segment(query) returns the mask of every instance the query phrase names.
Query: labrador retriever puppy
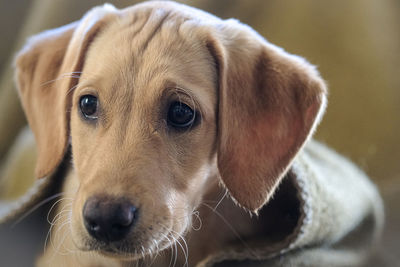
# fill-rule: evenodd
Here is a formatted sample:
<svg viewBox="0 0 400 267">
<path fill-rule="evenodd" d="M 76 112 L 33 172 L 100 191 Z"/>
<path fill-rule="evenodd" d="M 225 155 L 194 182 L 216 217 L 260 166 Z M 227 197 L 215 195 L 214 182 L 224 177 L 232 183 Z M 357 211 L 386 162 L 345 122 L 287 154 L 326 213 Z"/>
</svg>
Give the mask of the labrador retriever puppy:
<svg viewBox="0 0 400 267">
<path fill-rule="evenodd" d="M 194 266 L 211 252 L 222 248 L 232 241 L 261 234 L 264 222 L 256 215 L 272 198 L 295 157 L 312 134 L 325 109 L 326 88 L 316 69 L 302 58 L 291 55 L 266 41 L 249 27 L 234 20 L 222 20 L 207 13 L 177 3 L 153 1 L 119 10 L 108 4 L 93 8 L 80 21 L 33 36 L 16 57 L 16 78 L 23 107 L 36 140 L 38 152 L 36 176 L 40 178 L 53 175 L 71 147 L 71 163 L 63 185 L 63 197 L 58 204 L 45 254 L 38 261 L 39 266 L 126 266 L 141 264 L 157 266 L 184 265 Z"/>
</svg>

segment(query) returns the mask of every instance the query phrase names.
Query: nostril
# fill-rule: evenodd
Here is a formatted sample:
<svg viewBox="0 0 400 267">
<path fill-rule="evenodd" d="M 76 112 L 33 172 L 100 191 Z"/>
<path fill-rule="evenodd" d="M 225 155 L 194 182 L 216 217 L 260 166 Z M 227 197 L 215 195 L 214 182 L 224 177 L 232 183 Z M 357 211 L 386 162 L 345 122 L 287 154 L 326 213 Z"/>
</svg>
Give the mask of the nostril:
<svg viewBox="0 0 400 267">
<path fill-rule="evenodd" d="M 120 213 L 121 217 L 117 219 L 115 224 L 117 225 L 124 226 L 128 226 L 132 224 L 133 223 L 136 211 L 136 208 L 128 203 L 124 203 L 124 205 L 122 205 Z"/>
<path fill-rule="evenodd" d="M 129 232 L 137 218 L 137 208 L 125 199 L 114 199 L 107 197 L 91 197 L 86 202 L 83 209 L 83 218 L 85 227 L 90 235 L 99 240 L 108 242 L 111 241 L 117 241 L 123 239 Z"/>
<path fill-rule="evenodd" d="M 99 231 L 100 229 L 100 225 L 96 224 L 98 223 L 88 221 L 87 223 L 91 231 Z"/>
</svg>

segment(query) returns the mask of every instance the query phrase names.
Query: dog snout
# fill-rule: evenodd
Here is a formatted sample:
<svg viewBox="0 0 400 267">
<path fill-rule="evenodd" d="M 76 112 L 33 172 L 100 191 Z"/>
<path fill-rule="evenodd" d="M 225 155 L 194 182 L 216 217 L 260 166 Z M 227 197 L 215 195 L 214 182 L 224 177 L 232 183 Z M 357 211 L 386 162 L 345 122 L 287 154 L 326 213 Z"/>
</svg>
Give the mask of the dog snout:
<svg viewBox="0 0 400 267">
<path fill-rule="evenodd" d="M 101 196 L 93 196 L 86 201 L 83 210 L 83 218 L 85 227 L 90 235 L 98 240 L 106 242 L 120 241 L 125 238 L 135 223 L 138 211 L 136 207 L 129 202 L 128 200 L 120 198 L 118 199 Z"/>
</svg>

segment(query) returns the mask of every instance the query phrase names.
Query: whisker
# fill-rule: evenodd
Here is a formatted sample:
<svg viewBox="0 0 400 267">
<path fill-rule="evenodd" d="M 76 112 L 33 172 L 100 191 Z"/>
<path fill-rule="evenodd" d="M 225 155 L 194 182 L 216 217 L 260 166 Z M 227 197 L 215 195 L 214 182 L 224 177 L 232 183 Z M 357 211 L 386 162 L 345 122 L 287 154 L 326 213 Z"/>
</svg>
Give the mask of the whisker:
<svg viewBox="0 0 400 267">
<path fill-rule="evenodd" d="M 57 249 L 55 245 L 52 237 L 50 237 L 50 242 L 51 246 L 53 249 L 53 253 L 50 261 L 53 261 L 54 257 L 58 254 L 62 255 L 58 252 L 58 250 L 61 245 L 61 242 L 57 247 Z M 64 222 L 61 226 L 61 227 L 64 226 L 65 223 Z"/>
<path fill-rule="evenodd" d="M 156 240 L 152 239 L 152 240 L 155 245 L 156 252 L 155 255 L 152 255 L 152 261 L 151 261 L 149 266 L 151 267 L 154 263 L 156 259 L 159 254 L 159 248 L 158 244 Z"/>
<path fill-rule="evenodd" d="M 194 227 L 193 222 L 192 220 L 191 227 L 194 231 L 199 231 L 202 227 L 202 221 L 200 216 L 200 212 L 195 210 L 196 211 L 193 211 L 192 215 L 194 215 L 199 222 L 199 226 L 196 228 Z"/>
<path fill-rule="evenodd" d="M 83 72 L 71 72 L 69 73 L 64 73 L 59 76 L 56 78 L 52 80 L 47 81 L 41 84 L 40 85 L 40 86 L 44 86 L 51 83 L 55 82 L 64 78 L 75 78 L 79 79 L 80 77 L 80 75 L 74 75 L 76 74 L 80 74 Z"/>
<path fill-rule="evenodd" d="M 59 203 L 64 200 L 72 200 L 72 198 L 62 198 L 58 200 L 54 203 L 53 204 L 49 210 L 47 214 L 47 221 L 50 225 L 51 224 L 50 219 L 50 215 L 52 211 L 58 203 Z"/>
<path fill-rule="evenodd" d="M 174 250 L 173 249 L 172 242 L 168 237 L 168 235 L 163 235 L 165 234 L 161 233 L 167 240 L 169 244 L 170 245 L 171 245 L 170 257 L 170 261 L 168 267 L 171 267 L 171 265 L 173 261 L 173 254 Z M 166 228 L 165 226 L 161 225 L 161 226 Z"/>
<path fill-rule="evenodd" d="M 69 233 L 68 231 L 65 231 L 61 239 L 59 239 L 59 243 L 56 250 L 55 250 L 58 254 L 63 255 L 68 255 L 69 253 L 68 249 L 66 254 L 61 251 L 59 250 L 63 247 L 65 250 L 65 240 Z M 59 233 L 60 233 L 61 229 L 68 225 L 71 222 L 68 220 L 62 224 L 57 230 L 55 234 L 56 237 Z"/>
<path fill-rule="evenodd" d="M 54 233 L 54 238 L 56 239 L 59 233 L 64 226 L 70 222 L 69 218 L 70 218 L 69 213 L 62 215 L 59 214 L 63 212 L 61 211 L 54 217 L 58 219 L 53 219 L 52 224 L 54 227 L 61 222 L 62 222 L 61 225 L 59 225 Z M 50 241 L 53 247 L 53 237 Z M 52 232 L 53 234 L 53 231 Z"/>
<path fill-rule="evenodd" d="M 185 259 L 185 263 L 183 265 L 184 267 L 186 266 L 187 267 L 188 265 L 188 260 L 189 252 L 187 243 L 183 236 L 179 233 L 169 228 L 162 224 L 158 224 L 169 232 L 165 235 L 161 233 L 168 241 L 171 246 L 170 245 L 171 251 L 171 257 L 169 266 L 175 266 L 177 262 L 178 256 L 178 250 L 177 245 L 179 245 L 182 250 Z M 184 247 L 180 241 L 179 240 L 180 238 L 184 244 Z M 178 236 L 179 237 L 175 239 L 174 234 Z M 171 239 L 167 237 L 170 235 Z M 173 241 L 170 240 L 172 239 Z M 173 265 L 172 263 L 173 260 Z"/>
<path fill-rule="evenodd" d="M 222 202 L 225 197 L 227 196 L 228 192 L 229 191 L 225 189 L 225 192 L 221 199 L 218 201 L 213 210 L 215 212 L 218 207 Z"/>
<path fill-rule="evenodd" d="M 188 247 L 186 242 L 182 236 L 178 233 L 175 231 L 171 230 L 171 233 L 173 233 L 177 234 L 179 238 L 177 239 L 175 239 L 172 235 L 172 237 L 176 243 L 180 246 L 184 255 L 185 261 L 184 265 L 183 266 L 183 267 L 188 266 Z M 179 239 L 183 239 L 181 240 L 183 241 L 185 245 L 185 249 L 179 241 Z"/>
<path fill-rule="evenodd" d="M 252 250 L 251 248 L 245 241 L 238 233 L 230 223 L 226 220 L 222 214 L 217 211 L 211 206 L 210 205 L 203 202 L 203 203 L 200 204 L 203 205 L 208 208 L 216 214 L 229 228 L 232 232 L 238 239 L 249 251 L 254 257 L 259 258 L 259 255 Z"/>
<path fill-rule="evenodd" d="M 62 215 L 67 212 L 72 212 L 72 209 L 70 208 L 72 205 L 72 203 L 69 203 L 71 204 L 65 206 L 56 214 L 52 220 L 53 221 L 49 224 L 54 224 L 59 218 Z"/>
<path fill-rule="evenodd" d="M 70 225 L 71 221 L 73 198 L 66 197 L 62 197 L 53 203 L 48 212 L 46 218 L 47 221 L 50 225 L 45 241 L 44 246 L 44 252 L 48 248 L 49 242 L 53 250 L 53 254 L 50 260 L 55 258 L 56 254 L 63 255 L 67 255 L 70 253 L 76 253 L 77 251 L 72 250 L 66 247 L 65 241 L 70 232 L 70 228 L 66 226 Z M 58 211 L 54 216 L 50 219 L 52 211 L 57 207 Z M 62 203 L 60 208 L 57 206 L 61 203 Z M 57 244 L 54 243 L 57 239 Z M 64 193 L 60 193 L 59 196 Z M 61 232 L 63 233 L 61 237 Z M 67 227 L 67 229 L 64 228 Z"/>
<path fill-rule="evenodd" d="M 11 228 L 12 228 L 23 220 L 35 211 L 40 207 L 45 204 L 56 198 L 61 196 L 66 193 L 61 192 L 47 198 L 41 201 L 25 213 L 17 220 L 12 224 Z"/>
<path fill-rule="evenodd" d="M 143 244 L 141 247 L 141 252 L 142 258 L 145 258 L 145 253 L 144 255 L 145 251 Z M 141 261 L 137 261 L 138 263 Z"/>
<path fill-rule="evenodd" d="M 51 225 L 46 235 L 46 236 L 43 249 L 44 253 L 46 251 L 47 245 L 49 241 L 50 238 L 51 240 L 51 233 L 54 225 Z"/>
<path fill-rule="evenodd" d="M 65 246 L 65 242 L 63 242 L 62 246 L 68 253 L 69 254 L 73 254 L 78 252 L 78 250 L 69 248 Z M 71 234 L 71 231 L 69 227 L 67 227 L 68 229 L 65 233 L 66 236 Z M 71 222 L 70 221 L 65 225 L 69 226 Z"/>
<path fill-rule="evenodd" d="M 51 225 L 55 225 L 60 221 L 66 217 L 67 217 L 71 214 L 66 213 L 68 214 L 64 214 L 62 213 L 70 212 L 73 210 L 69 210 L 67 211 L 63 211 L 58 214 L 57 215 L 52 221 Z"/>
<path fill-rule="evenodd" d="M 72 87 L 67 91 L 66 95 L 68 95 L 72 92 L 73 92 L 76 87 L 78 87 L 79 84 L 76 84 L 76 85 Z"/>
<path fill-rule="evenodd" d="M 173 242 L 174 250 L 175 250 L 174 257 L 174 262 L 172 266 L 172 267 L 176 267 L 175 266 L 177 262 L 178 255 L 178 251 L 176 242 Z M 173 240 L 172 234 L 171 237 Z"/>
</svg>

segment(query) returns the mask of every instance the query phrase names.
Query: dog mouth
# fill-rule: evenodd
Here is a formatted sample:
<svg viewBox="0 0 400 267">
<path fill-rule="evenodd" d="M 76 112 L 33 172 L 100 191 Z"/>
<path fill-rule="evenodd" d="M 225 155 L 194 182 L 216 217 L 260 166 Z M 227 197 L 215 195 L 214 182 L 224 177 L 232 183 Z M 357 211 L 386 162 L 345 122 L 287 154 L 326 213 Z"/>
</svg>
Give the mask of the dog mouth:
<svg viewBox="0 0 400 267">
<path fill-rule="evenodd" d="M 113 247 L 107 246 L 100 249 L 93 250 L 107 257 L 116 258 L 126 260 L 136 260 L 140 259 L 144 257 L 143 250 L 138 251 L 136 250 L 131 250 L 115 247 Z"/>
<path fill-rule="evenodd" d="M 120 259 L 127 260 L 136 260 L 144 257 L 145 255 L 146 248 L 137 241 L 137 245 L 133 245 L 129 242 L 108 242 L 100 241 L 93 239 L 88 240 L 83 247 L 79 247 L 80 250 L 88 252 L 95 252 L 107 257 Z"/>
<path fill-rule="evenodd" d="M 80 220 L 75 220 L 76 224 L 71 228 L 77 230 L 73 236 L 76 241 L 75 246 L 82 251 L 95 252 L 107 257 L 116 258 L 124 260 L 136 260 L 155 255 L 162 251 L 171 247 L 178 246 L 185 250 L 186 242 L 181 240 L 186 229 L 189 224 L 190 217 L 184 216 L 185 219 L 175 220 L 173 216 L 169 213 L 167 208 L 158 209 L 158 212 L 142 212 L 147 209 L 142 205 L 134 205 L 126 198 L 118 198 L 101 195 L 97 195 L 88 199 L 83 206 Z"/>
<path fill-rule="evenodd" d="M 162 251 L 174 245 L 181 236 L 174 231 L 170 230 L 165 232 L 159 232 L 147 233 L 149 236 L 138 236 L 133 235 L 123 240 L 115 242 L 97 240 L 96 238 L 89 237 L 85 240 L 84 245 L 78 248 L 83 251 L 91 252 L 95 252 L 107 257 L 125 260 L 138 260 L 150 256 L 156 255 Z"/>
</svg>

